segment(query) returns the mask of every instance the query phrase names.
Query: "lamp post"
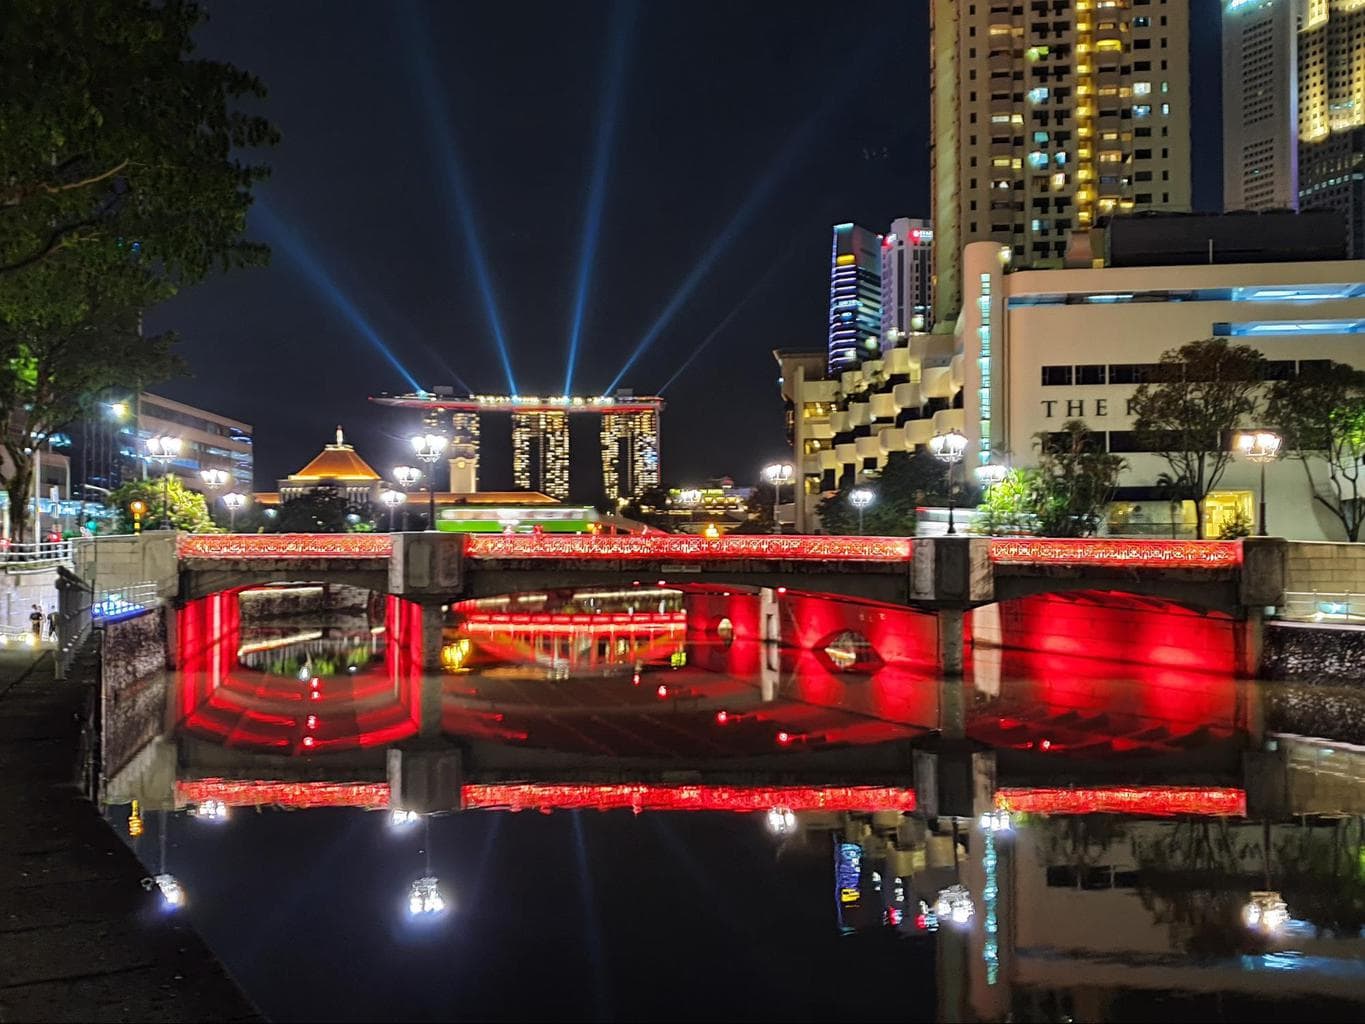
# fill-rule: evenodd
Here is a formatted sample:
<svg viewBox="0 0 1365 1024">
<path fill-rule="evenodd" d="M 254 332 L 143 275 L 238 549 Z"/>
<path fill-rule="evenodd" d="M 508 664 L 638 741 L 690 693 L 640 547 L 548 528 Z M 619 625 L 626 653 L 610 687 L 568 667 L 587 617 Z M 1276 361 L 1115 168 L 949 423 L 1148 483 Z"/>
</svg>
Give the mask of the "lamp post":
<svg viewBox="0 0 1365 1024">
<path fill-rule="evenodd" d="M 435 496 L 435 478 L 434 465 L 445 451 L 448 441 L 443 435 L 431 433 L 414 435 L 411 440 L 415 455 L 428 466 L 429 515 L 428 530 L 436 530 L 435 515 L 436 511 Z"/>
<path fill-rule="evenodd" d="M 395 522 L 395 515 L 397 508 L 406 502 L 406 494 L 399 490 L 386 489 L 379 494 L 380 500 L 389 509 L 389 533 L 394 532 Z"/>
<path fill-rule="evenodd" d="M 209 512 L 212 512 L 212 503 L 216 492 L 226 486 L 229 476 L 224 470 L 216 468 L 200 470 L 200 476 L 208 495 Z"/>
<path fill-rule="evenodd" d="M 967 437 L 958 431 L 954 430 L 946 433 L 936 434 L 930 439 L 929 446 L 932 455 L 947 466 L 948 471 L 947 476 L 949 507 L 949 519 L 946 533 L 952 535 L 956 533 L 954 515 L 953 469 L 963 458 L 967 444 Z"/>
<path fill-rule="evenodd" d="M 1260 469 L 1259 492 L 1259 536 L 1267 536 L 1265 478 L 1266 467 L 1268 463 L 1275 461 L 1282 444 L 1282 437 L 1273 431 L 1262 430 L 1242 433 L 1237 436 L 1237 447 L 1239 452 L 1249 460 L 1259 464 Z"/>
<path fill-rule="evenodd" d="M 169 511 L 169 463 L 181 453 L 182 443 L 180 438 L 165 436 L 154 436 L 147 439 L 146 444 L 149 457 L 161 463 L 163 471 L 163 506 L 162 529 L 171 529 L 171 521 Z"/>
<path fill-rule="evenodd" d="M 395 482 L 404 492 L 411 490 L 422 476 L 422 472 L 415 467 L 401 465 L 393 468 L 393 474 Z M 406 530 L 408 524 L 406 511 L 404 511 L 404 529 Z M 407 496 L 405 492 L 403 501 L 406 502 Z"/>
<path fill-rule="evenodd" d="M 854 487 L 849 494 L 849 500 L 858 512 L 859 534 L 864 534 L 864 512 L 875 500 L 875 492 L 869 487 Z"/>
<path fill-rule="evenodd" d="M 772 463 L 762 470 L 764 478 L 774 486 L 774 532 L 781 534 L 781 525 L 778 518 L 781 492 L 781 487 L 792 479 L 794 472 L 793 466 L 789 463 Z"/>
<path fill-rule="evenodd" d="M 238 492 L 228 492 L 222 496 L 222 500 L 229 513 L 229 532 L 235 532 L 235 517 L 238 511 L 245 506 L 247 500 L 246 495 Z"/>
</svg>

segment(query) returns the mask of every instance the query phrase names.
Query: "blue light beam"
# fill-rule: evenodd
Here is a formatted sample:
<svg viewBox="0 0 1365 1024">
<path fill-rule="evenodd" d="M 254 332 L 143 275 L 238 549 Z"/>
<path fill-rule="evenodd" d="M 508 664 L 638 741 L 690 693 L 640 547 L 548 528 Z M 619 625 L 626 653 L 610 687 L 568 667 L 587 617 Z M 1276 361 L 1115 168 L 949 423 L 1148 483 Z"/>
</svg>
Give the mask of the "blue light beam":
<svg viewBox="0 0 1365 1024">
<path fill-rule="evenodd" d="M 598 128 L 580 252 L 575 297 L 570 325 L 565 380 L 563 394 L 571 394 L 589 286 L 595 264 L 595 255 L 599 238 L 605 188 L 625 71 L 627 49 L 634 18 L 634 5 L 626 0 L 618 0 L 613 9 L 610 47 L 600 102 Z"/>
<path fill-rule="evenodd" d="M 634 364 L 664 330 L 724 252 L 747 225 L 786 174 L 799 163 L 797 158 L 805 149 L 828 114 L 842 102 L 850 87 L 846 86 L 827 97 L 818 109 L 800 125 L 779 150 L 767 171 L 749 192 L 729 222 L 716 237 L 681 283 L 660 314 L 641 338 L 621 369 L 603 393 L 612 394 Z M 853 80 L 857 76 L 844 76 Z"/>
<path fill-rule="evenodd" d="M 350 326 L 370 343 L 393 366 L 414 392 L 423 390 L 367 317 L 358 309 L 300 236 L 276 217 L 262 202 L 256 202 L 254 211 L 271 243 L 285 253 L 313 287 Z"/>
<path fill-rule="evenodd" d="M 480 233 L 469 196 L 470 192 L 451 132 L 449 115 L 441 99 L 442 91 L 435 75 L 428 44 L 431 34 L 415 23 L 417 6 L 410 5 L 408 18 L 404 19 L 409 48 L 415 57 L 411 65 L 416 72 L 418 88 L 436 147 L 436 155 L 447 186 L 448 193 L 456 211 L 468 263 L 473 269 L 487 319 L 506 378 L 509 394 L 519 394 L 512 368 L 504 329 L 490 274 L 479 243 Z"/>
<path fill-rule="evenodd" d="M 792 253 L 790 249 L 785 257 L 771 263 L 769 268 L 758 281 L 726 315 L 714 329 L 694 348 L 689 356 L 655 393 L 661 396 L 688 368 L 762 289 L 767 282 Z"/>
</svg>

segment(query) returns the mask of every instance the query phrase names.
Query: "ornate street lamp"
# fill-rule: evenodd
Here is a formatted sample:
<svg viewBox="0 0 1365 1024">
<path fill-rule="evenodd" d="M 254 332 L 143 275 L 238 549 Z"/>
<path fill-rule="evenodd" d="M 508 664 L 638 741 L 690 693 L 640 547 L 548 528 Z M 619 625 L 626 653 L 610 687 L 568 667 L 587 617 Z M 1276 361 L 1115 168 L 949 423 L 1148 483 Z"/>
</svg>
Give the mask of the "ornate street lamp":
<svg viewBox="0 0 1365 1024">
<path fill-rule="evenodd" d="M 1267 933 L 1279 932 L 1288 919 L 1287 906 L 1279 891 L 1251 891 L 1248 903 L 1243 907 L 1243 920 L 1248 927 Z"/>
<path fill-rule="evenodd" d="M 386 489 L 380 493 L 379 497 L 381 502 L 389 509 L 389 533 L 394 532 L 395 522 L 395 515 L 397 508 L 406 502 L 406 494 L 399 490 Z"/>
<path fill-rule="evenodd" d="M 1004 481 L 1010 471 L 1008 466 L 992 463 L 977 467 L 975 472 L 979 482 L 988 490 Z"/>
<path fill-rule="evenodd" d="M 959 926 L 964 925 L 974 916 L 975 907 L 969 891 L 962 884 L 953 884 L 939 892 L 934 907 L 935 914 L 940 922 L 946 921 Z"/>
<path fill-rule="evenodd" d="M 228 475 L 224 470 L 216 468 L 207 469 L 201 470 L 200 475 L 207 489 L 211 491 L 216 491 L 225 486 L 228 480 Z"/>
<path fill-rule="evenodd" d="M 1259 536 L 1267 536 L 1265 479 L 1266 465 L 1276 460 L 1282 444 L 1282 437 L 1273 431 L 1262 430 L 1238 434 L 1236 439 L 1238 452 L 1251 461 L 1260 465 L 1259 497 Z"/>
<path fill-rule="evenodd" d="M 435 496 L 435 479 L 434 464 L 441 458 L 447 447 L 448 439 L 441 434 L 428 433 L 412 436 L 411 441 L 415 455 L 428 466 L 429 516 L 428 528 L 434 531 L 436 527 L 435 515 L 436 511 Z"/>
<path fill-rule="evenodd" d="M 781 534 L 781 525 L 778 518 L 781 490 L 782 486 L 794 477 L 794 467 L 789 463 L 774 463 L 763 468 L 762 475 L 774 488 L 774 532 Z"/>
<path fill-rule="evenodd" d="M 393 468 L 393 476 L 396 484 L 404 491 L 410 491 L 422 477 L 422 472 L 414 467 L 402 465 Z M 404 528 L 406 531 L 408 523 L 407 514 L 404 510 Z M 404 499 L 405 503 L 407 499 L 406 493 Z"/>
<path fill-rule="evenodd" d="M 874 503 L 876 496 L 874 491 L 867 487 L 854 487 L 849 494 L 849 500 L 858 512 L 859 534 L 864 534 L 864 515 L 865 509 Z"/>
<path fill-rule="evenodd" d="M 163 472 L 163 506 L 162 529 L 171 529 L 171 522 L 169 512 L 169 463 L 179 456 L 182 449 L 182 442 L 180 438 L 165 436 L 154 436 L 147 439 L 146 444 L 149 457 L 162 464 Z"/>
<path fill-rule="evenodd" d="M 222 500 L 229 513 L 229 532 L 235 532 L 235 517 L 238 511 L 246 505 L 247 501 L 246 495 L 239 492 L 228 492 L 222 496 Z"/>
<path fill-rule="evenodd" d="M 929 443 L 929 448 L 932 455 L 947 466 L 948 472 L 947 476 L 949 507 L 948 535 L 956 534 L 954 516 L 953 471 L 956 465 L 962 461 L 968 442 L 966 437 L 958 431 L 954 430 L 946 433 L 934 434 Z"/>
</svg>

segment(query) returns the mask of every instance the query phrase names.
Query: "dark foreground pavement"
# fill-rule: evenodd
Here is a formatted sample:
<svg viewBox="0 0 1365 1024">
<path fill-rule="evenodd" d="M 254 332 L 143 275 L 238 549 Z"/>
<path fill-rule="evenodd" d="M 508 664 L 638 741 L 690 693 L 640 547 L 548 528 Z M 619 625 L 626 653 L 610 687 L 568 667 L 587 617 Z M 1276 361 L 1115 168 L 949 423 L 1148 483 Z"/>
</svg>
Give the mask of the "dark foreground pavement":
<svg viewBox="0 0 1365 1024">
<path fill-rule="evenodd" d="M 0 651 L 0 1021 L 226 1021 L 262 1019 L 183 917 L 161 913 L 159 893 L 144 891 L 140 882 L 148 873 L 76 787 L 81 715 L 87 689 L 80 682 L 54 682 L 50 652 Z"/>
</svg>

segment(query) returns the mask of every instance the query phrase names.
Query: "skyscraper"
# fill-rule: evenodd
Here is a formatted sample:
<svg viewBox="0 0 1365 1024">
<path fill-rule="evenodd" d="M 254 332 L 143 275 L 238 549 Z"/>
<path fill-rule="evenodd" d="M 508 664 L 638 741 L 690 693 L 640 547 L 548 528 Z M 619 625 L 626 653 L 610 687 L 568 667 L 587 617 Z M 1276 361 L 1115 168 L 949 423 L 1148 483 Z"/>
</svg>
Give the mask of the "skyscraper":
<svg viewBox="0 0 1365 1024">
<path fill-rule="evenodd" d="M 893 221 L 887 234 L 883 236 L 881 254 L 881 331 L 884 348 L 894 335 L 929 330 L 933 323 L 932 306 L 932 249 L 933 233 L 928 222 L 909 218 L 899 218 Z"/>
<path fill-rule="evenodd" d="M 1190 209 L 1189 30 L 1186 0 L 931 0 L 931 161 L 936 281 L 935 320 L 955 319 L 962 301 L 961 252 L 969 241 L 992 240 L 1007 245 L 1016 266 L 1058 266 L 1064 263 L 1070 232 L 1088 229 L 1111 213 Z"/>
<path fill-rule="evenodd" d="M 847 222 L 834 227 L 831 262 L 830 309 L 828 347 L 828 363 L 831 374 L 855 368 L 866 358 L 875 358 L 879 352 L 882 327 L 881 240 L 879 234 Z"/>
<path fill-rule="evenodd" d="M 451 492 L 471 494 L 478 491 L 478 480 L 480 433 L 479 414 L 465 411 L 455 411 L 451 417 L 452 434 L 448 450 L 448 461 L 450 473 L 450 488 Z"/>
<path fill-rule="evenodd" d="M 517 412 L 512 415 L 513 473 L 515 487 L 524 490 L 538 490 L 559 500 L 567 499 L 569 488 L 569 431 L 566 414 L 560 411 L 538 411 L 534 412 Z"/>
<path fill-rule="evenodd" d="M 1299 204 L 1302 209 L 1334 209 L 1344 216 L 1348 240 L 1348 254 L 1353 258 L 1365 257 L 1365 5 L 1358 0 L 1304 0 L 1300 13 L 1297 53 L 1299 150 Z"/>
<path fill-rule="evenodd" d="M 1227 0 L 1223 9 L 1223 137 L 1224 209 L 1233 210 L 1293 209 L 1298 206 L 1298 114 L 1296 15 L 1300 0 Z"/>
<path fill-rule="evenodd" d="M 603 413 L 600 433 L 604 490 L 607 498 L 612 500 L 641 494 L 646 489 L 658 487 L 660 479 L 659 444 L 659 416 L 655 408 Z"/>
</svg>

